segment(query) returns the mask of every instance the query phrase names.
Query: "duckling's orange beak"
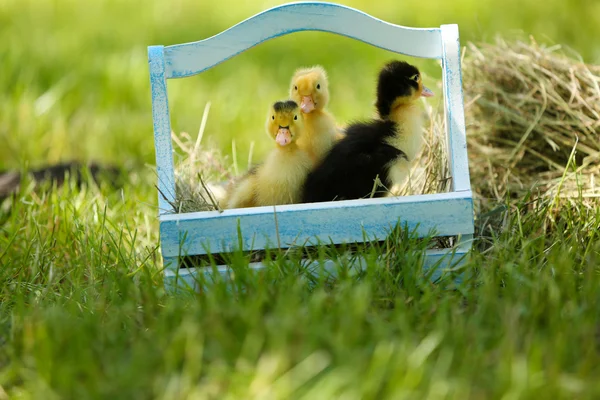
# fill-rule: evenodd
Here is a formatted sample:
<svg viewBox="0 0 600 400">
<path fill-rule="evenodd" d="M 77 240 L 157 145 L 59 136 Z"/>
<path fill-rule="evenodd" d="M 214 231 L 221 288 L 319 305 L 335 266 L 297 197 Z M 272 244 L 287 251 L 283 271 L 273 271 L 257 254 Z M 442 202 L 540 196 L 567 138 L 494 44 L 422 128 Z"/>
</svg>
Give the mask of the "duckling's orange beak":
<svg viewBox="0 0 600 400">
<path fill-rule="evenodd" d="M 302 96 L 301 104 L 300 107 L 303 113 L 309 113 L 314 110 L 315 106 L 315 105 L 311 96 Z"/>
<path fill-rule="evenodd" d="M 421 96 L 426 97 L 430 97 L 434 96 L 434 93 L 428 88 L 426 87 L 424 85 L 421 94 Z"/>
<path fill-rule="evenodd" d="M 277 134 L 275 139 L 277 143 L 281 146 L 285 146 L 291 142 L 291 133 L 288 127 L 280 127 Z"/>
</svg>

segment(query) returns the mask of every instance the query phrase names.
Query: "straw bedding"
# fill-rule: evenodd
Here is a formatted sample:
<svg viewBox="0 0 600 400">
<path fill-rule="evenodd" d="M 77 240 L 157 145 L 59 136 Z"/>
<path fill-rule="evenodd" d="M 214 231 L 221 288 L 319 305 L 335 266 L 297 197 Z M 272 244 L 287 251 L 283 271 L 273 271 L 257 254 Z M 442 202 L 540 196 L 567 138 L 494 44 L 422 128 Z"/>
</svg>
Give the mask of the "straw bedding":
<svg viewBox="0 0 600 400">
<path fill-rule="evenodd" d="M 546 47 L 538 44 L 532 38 L 529 42 L 498 39 L 493 43 L 467 44 L 463 59 L 463 78 L 471 184 L 480 204 L 485 208 L 508 197 L 516 200 L 532 190 L 539 197 L 583 198 L 589 203 L 596 202 L 600 195 L 595 179 L 600 170 L 600 66 L 585 64 L 575 56 L 567 54 L 558 47 Z M 201 211 L 218 209 L 217 199 L 224 194 L 224 186 L 234 178 L 232 162 L 215 149 L 200 143 L 204 131 L 203 126 L 196 140 L 184 133 L 172 136 L 183 158 L 176 166 L 177 193 L 174 207 L 179 212 Z M 424 111 L 428 121 L 424 129 L 425 143 L 420 161 L 415 166 L 408 182 L 404 186 L 392 188 L 394 195 L 447 192 L 450 187 L 442 109 L 425 105 Z M 208 106 L 203 121 L 208 117 Z"/>
</svg>

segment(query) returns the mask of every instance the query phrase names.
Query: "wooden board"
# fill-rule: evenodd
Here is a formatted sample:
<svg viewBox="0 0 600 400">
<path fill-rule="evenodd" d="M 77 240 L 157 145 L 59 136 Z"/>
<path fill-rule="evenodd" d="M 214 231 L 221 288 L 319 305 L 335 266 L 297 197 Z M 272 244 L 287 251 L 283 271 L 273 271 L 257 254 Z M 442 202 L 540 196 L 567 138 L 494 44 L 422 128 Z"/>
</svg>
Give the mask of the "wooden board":
<svg viewBox="0 0 600 400">
<path fill-rule="evenodd" d="M 244 251 L 278 247 L 279 242 L 283 248 L 303 244 L 310 240 L 314 244 L 316 236 L 326 243 L 361 242 L 366 238 L 370 240 L 382 240 L 399 221 L 408 224 L 409 229 L 416 229 L 420 236 L 428 235 L 434 228 L 440 236 L 473 234 L 473 213 L 471 191 L 430 195 L 410 196 L 266 207 L 227 210 L 221 213 L 217 211 L 166 215 L 160 216 L 160 225 L 163 257 L 168 257 L 233 251 L 239 242 L 238 233 L 239 227 Z"/>
<path fill-rule="evenodd" d="M 446 123 L 445 127 L 448 138 L 450 171 L 452 178 L 452 187 L 454 191 L 466 191 L 471 190 L 468 162 L 462 81 L 462 76 L 460 62 L 460 45 L 458 29 L 458 25 L 443 25 L 441 35 L 443 46 L 442 72 L 444 93 L 444 107 Z"/>
<path fill-rule="evenodd" d="M 447 272 L 456 272 L 460 270 L 468 260 L 468 249 L 470 246 L 470 240 L 467 245 L 459 246 L 453 250 L 430 250 L 425 252 L 423 260 L 423 272 L 428 273 L 431 268 L 435 269 L 430 276 L 431 281 L 437 280 Z M 204 274 L 208 281 L 214 280 L 213 272 L 211 268 L 184 268 L 177 270 L 173 270 L 169 268 L 165 270 L 164 283 L 168 291 L 173 292 L 178 292 L 189 290 L 198 291 L 200 279 L 198 274 Z M 316 262 L 311 262 L 306 264 L 307 269 L 318 273 L 322 271 L 330 276 L 335 277 L 337 268 L 335 262 L 331 260 L 326 260 L 323 266 Z M 356 257 L 351 265 L 354 273 L 364 270 L 367 261 L 361 257 Z M 231 277 L 232 271 L 229 267 L 222 265 L 217 267 L 217 273 L 222 277 L 227 279 Z M 249 268 L 255 271 L 259 271 L 269 266 L 258 261 L 257 263 L 249 263 Z M 455 274 L 460 277 L 460 273 Z"/>
<path fill-rule="evenodd" d="M 440 36 L 440 28 L 412 28 L 391 24 L 349 7 L 325 2 L 307 2 L 303 3 L 291 3 L 269 9 L 250 18 L 212 37 L 200 41 L 165 47 L 166 73 L 167 78 L 180 78 L 195 75 L 220 63 L 264 41 L 299 31 L 324 31 L 356 39 L 380 48 L 411 56 L 426 58 L 442 58 L 442 50 Z"/>
</svg>

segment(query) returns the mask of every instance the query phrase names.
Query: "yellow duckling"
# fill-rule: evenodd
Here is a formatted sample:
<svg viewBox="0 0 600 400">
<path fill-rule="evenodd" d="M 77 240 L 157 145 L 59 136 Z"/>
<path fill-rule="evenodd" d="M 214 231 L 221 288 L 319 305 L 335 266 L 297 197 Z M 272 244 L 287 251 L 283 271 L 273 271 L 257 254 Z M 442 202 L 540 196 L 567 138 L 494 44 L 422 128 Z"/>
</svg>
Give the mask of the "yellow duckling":
<svg viewBox="0 0 600 400">
<path fill-rule="evenodd" d="M 292 78 L 290 86 L 290 98 L 296 102 L 300 107 L 305 126 L 305 131 L 302 137 L 298 142 L 298 146 L 306 151 L 314 162 L 318 163 L 333 145 L 336 140 L 342 137 L 342 135 L 336 124 L 334 117 L 326 110 L 329 100 L 328 77 L 322 66 L 315 66 L 313 67 L 300 69 L 295 72 Z"/>
<path fill-rule="evenodd" d="M 266 124 L 267 132 L 276 144 L 275 148 L 269 153 L 264 163 L 257 166 L 245 175 L 232 190 L 225 208 L 238 208 L 260 206 L 290 204 L 299 202 L 304 181 L 314 164 L 307 152 L 300 148 L 298 141 L 304 136 L 304 125 L 298 104 L 293 100 L 275 102 L 270 108 Z"/>
</svg>

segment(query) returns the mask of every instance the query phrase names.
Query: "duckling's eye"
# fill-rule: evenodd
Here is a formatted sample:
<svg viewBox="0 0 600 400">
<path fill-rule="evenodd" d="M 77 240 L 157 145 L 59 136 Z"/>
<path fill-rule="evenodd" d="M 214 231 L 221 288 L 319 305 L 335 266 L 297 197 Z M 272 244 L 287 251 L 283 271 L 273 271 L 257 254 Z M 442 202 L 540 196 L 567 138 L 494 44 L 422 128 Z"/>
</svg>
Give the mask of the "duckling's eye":
<svg viewBox="0 0 600 400">
<path fill-rule="evenodd" d="M 294 86 L 294 90 L 297 90 L 298 89 L 297 86 Z"/>
<path fill-rule="evenodd" d="M 412 80 L 416 82 L 418 82 L 420 76 L 418 75 L 420 74 L 416 74 L 411 77 L 409 78 Z"/>
<path fill-rule="evenodd" d="M 298 118 L 296 114 L 294 117 L 294 120 L 297 120 Z"/>
<path fill-rule="evenodd" d="M 275 119 L 273 115 L 272 118 L 273 121 Z"/>
<path fill-rule="evenodd" d="M 320 89 L 320 84 L 317 84 L 316 88 L 319 89 Z"/>
</svg>

